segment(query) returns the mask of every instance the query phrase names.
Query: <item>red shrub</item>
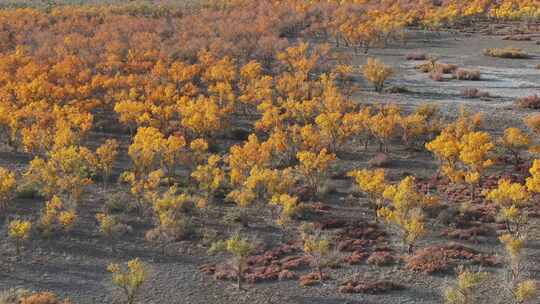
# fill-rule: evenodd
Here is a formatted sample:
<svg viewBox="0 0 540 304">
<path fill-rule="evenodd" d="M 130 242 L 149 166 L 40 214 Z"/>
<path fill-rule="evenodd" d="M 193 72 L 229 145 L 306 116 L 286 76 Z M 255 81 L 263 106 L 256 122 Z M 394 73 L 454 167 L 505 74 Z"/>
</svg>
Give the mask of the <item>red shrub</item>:
<svg viewBox="0 0 540 304">
<path fill-rule="evenodd" d="M 393 255 L 389 252 L 385 251 L 376 251 L 371 254 L 367 260 L 367 263 L 371 265 L 384 266 L 390 265 L 394 263 L 395 259 Z"/>
<path fill-rule="evenodd" d="M 481 75 L 479 70 L 465 69 L 460 68 L 456 70 L 455 69 L 454 74 L 455 78 L 459 80 L 480 80 L 480 75 Z"/>
<path fill-rule="evenodd" d="M 475 88 L 465 88 L 461 93 L 462 96 L 466 98 L 483 98 L 488 97 L 491 95 L 487 92 L 481 91 L 479 89 Z"/>
<path fill-rule="evenodd" d="M 516 105 L 521 108 L 534 109 L 540 109 L 540 96 L 535 94 L 536 95 L 533 95 L 517 99 L 515 102 Z"/>
<path fill-rule="evenodd" d="M 340 286 L 339 291 L 342 293 L 351 293 L 374 294 L 378 294 L 385 293 L 391 291 L 400 290 L 404 288 L 404 286 L 390 281 L 383 280 L 379 280 L 371 281 L 364 280 L 358 281 L 350 280 L 345 282 Z"/>
<path fill-rule="evenodd" d="M 416 61 L 421 60 L 426 60 L 428 57 L 427 53 L 417 52 L 406 53 L 405 58 L 407 60 L 412 60 Z"/>
</svg>

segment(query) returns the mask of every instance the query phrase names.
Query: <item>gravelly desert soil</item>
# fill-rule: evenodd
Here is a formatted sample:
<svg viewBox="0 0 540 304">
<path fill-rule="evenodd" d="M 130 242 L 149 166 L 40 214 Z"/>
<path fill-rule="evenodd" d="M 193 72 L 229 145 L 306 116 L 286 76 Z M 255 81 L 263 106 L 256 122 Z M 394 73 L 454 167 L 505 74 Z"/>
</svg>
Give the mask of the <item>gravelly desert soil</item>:
<svg viewBox="0 0 540 304">
<path fill-rule="evenodd" d="M 50 290 L 69 297 L 77 303 L 115 303 L 117 291 L 112 285 L 105 267 L 111 262 L 124 262 L 137 256 L 150 265 L 151 277 L 142 294 L 140 303 L 184 303 L 188 304 L 217 303 L 306 303 L 336 304 L 341 303 L 361 304 L 376 303 L 441 303 L 441 290 L 453 274 L 428 276 L 405 271 L 402 264 L 385 267 L 364 265 L 347 266 L 329 271 L 332 278 L 320 286 L 301 288 L 296 280 L 248 285 L 247 291 L 237 291 L 230 282 L 214 280 L 211 276 L 200 273 L 198 269 L 201 264 L 222 260 L 224 256 L 210 257 L 205 253 L 206 249 L 189 241 L 171 245 L 166 249 L 167 255 L 143 240 L 145 227 L 133 220 L 134 232 L 118 242 L 115 253 L 111 252 L 110 244 L 99 235 L 93 215 L 104 201 L 97 188 L 85 204 L 82 224 L 78 225 L 74 233 L 67 238 L 46 240 L 36 238 L 20 260 L 16 258 L 12 246 L 5 238 L 5 231 L 1 231 L 0 252 L 10 252 L 0 257 L 0 290 L 13 287 L 22 287 L 38 290 Z M 417 35 L 405 46 L 398 45 L 383 49 L 372 49 L 368 55 L 355 56 L 355 62 L 360 65 L 369 56 L 381 58 L 397 70 L 389 85 L 406 87 L 412 92 L 401 94 L 377 94 L 365 89 L 367 85 L 359 79 L 362 90 L 354 95 L 358 102 L 393 101 L 411 109 L 427 100 L 441 105 L 448 116 L 455 116 L 460 106 L 464 105 L 473 111 L 485 112 L 486 125 L 491 131 L 500 132 L 503 127 L 522 124 L 520 119 L 531 112 L 512 108 L 512 101 L 516 98 L 540 92 L 540 70 L 533 69 L 540 63 L 540 47 L 532 42 L 503 41 L 501 37 L 442 33 L 442 34 Z M 441 62 L 457 64 L 461 67 L 480 69 L 483 80 L 435 82 L 414 69 L 415 62 L 404 61 L 404 54 L 417 50 L 437 55 Z M 334 192 L 323 201 L 332 207 L 332 215 L 358 221 L 366 220 L 369 211 L 350 196 L 351 182 L 344 179 L 335 179 L 331 182 Z M 381 295 L 344 295 L 337 291 L 340 281 L 356 275 L 387 278 L 405 285 L 406 289 Z M 413 153 L 398 148 L 391 151 L 392 165 L 389 172 L 394 181 L 408 171 L 419 177 L 432 175 L 436 167 L 430 155 L 424 152 Z M 532 59 L 518 60 L 488 58 L 481 54 L 485 47 L 517 46 L 533 55 Z M 341 161 L 334 175 L 339 176 L 350 169 L 363 166 L 375 153 L 373 147 L 368 153 L 355 148 Z M 531 276 L 540 280 L 540 243 L 537 233 L 529 244 L 531 260 Z M 29 160 L 22 156 L 5 153 L 0 155 L 0 165 L 22 169 Z M 38 215 L 42 200 L 17 200 L 17 212 Z M 467 87 L 474 87 L 490 93 L 492 97 L 486 100 L 462 98 L 460 92 Z M 501 253 L 494 239 L 487 239 L 477 244 L 465 241 L 464 244 L 489 253 Z M 260 238 L 277 241 L 278 235 L 274 230 L 265 229 L 262 225 L 249 229 Z M 421 245 L 449 242 L 435 235 L 423 241 Z"/>
</svg>

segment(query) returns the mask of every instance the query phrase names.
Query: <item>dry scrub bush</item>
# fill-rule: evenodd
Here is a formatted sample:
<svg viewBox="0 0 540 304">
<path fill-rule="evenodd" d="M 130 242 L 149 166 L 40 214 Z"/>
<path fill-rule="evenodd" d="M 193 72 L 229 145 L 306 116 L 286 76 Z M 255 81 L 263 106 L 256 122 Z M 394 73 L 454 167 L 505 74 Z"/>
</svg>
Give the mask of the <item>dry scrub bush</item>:
<svg viewBox="0 0 540 304">
<path fill-rule="evenodd" d="M 108 265 L 107 269 L 112 275 L 112 283 L 121 289 L 125 297 L 126 304 L 134 304 L 137 296 L 142 290 L 142 286 L 148 278 L 148 273 L 147 266 L 137 258 L 129 261 L 126 269 L 117 264 L 112 263 Z"/>
<path fill-rule="evenodd" d="M 480 91 L 479 89 L 475 88 L 467 88 L 463 90 L 462 89 L 461 95 L 466 98 L 483 98 L 490 97 L 490 95 L 488 92 Z"/>
<path fill-rule="evenodd" d="M 450 74 L 455 72 L 458 68 L 458 66 L 454 64 L 450 64 L 442 63 L 437 62 L 438 59 L 435 57 L 431 57 L 433 58 L 428 58 L 428 62 L 420 64 L 415 67 L 418 70 L 423 73 L 430 73 L 437 72 L 443 74 Z"/>
<path fill-rule="evenodd" d="M 521 59 L 525 59 L 531 57 L 527 54 L 521 51 L 521 49 L 517 48 L 489 48 L 484 50 L 484 55 L 492 57 L 502 58 Z"/>
<path fill-rule="evenodd" d="M 480 72 L 479 70 L 475 70 L 459 68 L 454 71 L 454 75 L 456 79 L 461 80 L 480 80 Z"/>
<path fill-rule="evenodd" d="M 518 107 L 526 109 L 533 109 L 535 110 L 540 109 L 540 96 L 535 94 L 535 95 L 528 96 L 520 98 L 515 101 L 515 103 Z"/>
<path fill-rule="evenodd" d="M 428 56 L 426 53 L 420 52 L 413 52 L 405 54 L 405 58 L 407 60 L 415 60 L 413 61 L 425 60 L 429 57 Z"/>
<path fill-rule="evenodd" d="M 379 92 L 383 91 L 384 83 L 388 78 L 394 74 L 394 72 L 392 68 L 386 65 L 378 59 L 372 58 L 368 58 L 367 62 L 362 68 L 362 72 L 365 79 L 369 82 L 375 87 L 375 91 Z"/>
<path fill-rule="evenodd" d="M 22 297 L 19 304 L 71 304 L 72 302 L 66 299 L 64 300 L 59 299 L 54 293 L 50 292 L 39 292 L 41 293 L 36 293 L 26 297 Z"/>
<path fill-rule="evenodd" d="M 98 223 L 99 232 L 104 236 L 112 241 L 116 240 L 130 231 L 131 227 L 123 223 L 117 216 L 104 213 L 96 213 L 96 219 Z M 111 245 L 111 250 L 113 251 L 115 250 L 113 242 Z"/>
<path fill-rule="evenodd" d="M 531 36 L 523 35 L 510 35 L 502 38 L 502 40 L 517 41 L 531 41 L 532 39 L 532 37 Z"/>
<path fill-rule="evenodd" d="M 441 71 L 443 70 L 438 68 L 430 72 L 429 76 L 430 78 L 431 79 L 438 82 L 444 81 L 444 73 Z"/>
</svg>

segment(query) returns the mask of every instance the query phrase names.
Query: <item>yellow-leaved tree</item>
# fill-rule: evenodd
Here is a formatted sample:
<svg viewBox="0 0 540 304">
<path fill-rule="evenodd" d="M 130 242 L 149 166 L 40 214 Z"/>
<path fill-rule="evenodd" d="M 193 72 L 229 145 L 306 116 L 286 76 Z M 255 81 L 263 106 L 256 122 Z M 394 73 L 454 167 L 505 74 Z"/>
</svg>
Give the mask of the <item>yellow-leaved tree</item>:
<svg viewBox="0 0 540 304">
<path fill-rule="evenodd" d="M 500 179 L 498 183 L 498 187 L 488 192 L 486 198 L 496 203 L 499 208 L 499 217 L 506 225 L 508 233 L 515 235 L 522 235 L 524 227 L 527 221 L 527 216 L 524 208 L 529 204 L 531 195 L 527 190 L 526 186 L 519 183 L 514 183 L 507 179 Z"/>
<path fill-rule="evenodd" d="M 198 183 L 198 187 L 202 194 L 200 199 L 197 201 L 197 205 L 199 208 L 203 208 L 207 206 L 213 202 L 214 195 L 218 191 L 225 181 L 226 176 L 224 171 L 220 167 L 221 157 L 218 155 L 211 155 L 208 159 L 206 164 L 197 166 L 196 170 L 193 171 L 191 175 Z"/>
<path fill-rule="evenodd" d="M 313 225 L 305 224 L 301 226 L 301 234 L 303 242 L 303 250 L 311 265 L 313 267 L 319 278 L 319 281 L 322 283 L 324 279 L 324 268 L 328 267 L 329 265 L 331 254 L 331 245 L 328 236 L 322 234 L 320 230 L 314 228 Z"/>
<path fill-rule="evenodd" d="M 512 127 L 505 129 L 503 136 L 499 139 L 499 143 L 501 144 L 504 149 L 505 153 L 513 160 L 515 166 L 519 165 L 521 161 L 520 157 L 522 152 L 529 150 L 531 147 L 532 142 L 528 134 L 527 134 L 519 128 Z"/>
<path fill-rule="evenodd" d="M 387 105 L 380 105 L 379 110 L 377 113 L 369 118 L 369 128 L 373 136 L 378 140 L 379 144 L 379 151 L 389 152 L 389 143 L 392 138 L 397 134 L 398 125 L 401 120 L 400 109 L 397 105 L 391 104 Z"/>
<path fill-rule="evenodd" d="M 293 217 L 297 214 L 299 206 L 298 197 L 287 194 L 276 194 L 270 199 L 270 204 L 280 206 L 281 211 L 276 221 L 277 225 L 281 227 L 282 231 L 285 232 L 289 229 Z"/>
<path fill-rule="evenodd" d="M 321 190 L 328 176 L 330 167 L 336 159 L 336 155 L 332 153 L 328 153 L 326 149 L 322 149 L 318 154 L 310 151 L 301 151 L 297 153 L 297 156 L 299 163 L 297 170 L 305 183 L 305 185 L 317 195 L 321 193 Z"/>
<path fill-rule="evenodd" d="M 97 148 L 95 153 L 89 155 L 89 161 L 91 165 L 96 172 L 100 174 L 103 181 L 103 186 L 106 190 L 107 184 L 112 174 L 114 167 L 119 151 L 119 144 L 117 140 L 113 139 L 107 139 L 102 145 Z"/>
<path fill-rule="evenodd" d="M 16 248 L 17 255 L 21 254 L 22 243 L 30 238 L 31 229 L 33 224 L 29 221 L 18 220 L 14 220 L 9 223 L 8 230 L 8 236 L 14 240 Z"/>
<path fill-rule="evenodd" d="M 14 196 L 16 187 L 16 180 L 15 173 L 7 169 L 0 167 L 0 216 L 3 216 L 9 203 L 10 203 Z"/>
<path fill-rule="evenodd" d="M 140 292 L 143 285 L 148 278 L 148 267 L 137 258 L 129 261 L 126 268 L 121 267 L 121 265 L 112 263 L 108 265 L 107 269 L 112 275 L 112 283 L 121 289 L 125 297 L 125 302 L 128 304 L 134 304 L 137 296 Z"/>
<path fill-rule="evenodd" d="M 376 92 L 380 92 L 383 90 L 384 84 L 387 79 L 395 73 L 392 68 L 386 65 L 378 59 L 374 58 L 368 58 L 366 64 L 362 67 L 362 71 L 364 78 L 374 86 Z"/>
<path fill-rule="evenodd" d="M 475 142 L 473 137 L 479 137 L 483 140 L 490 139 L 487 133 L 476 134 L 465 139 L 465 135 L 475 132 L 481 124 L 482 120 L 481 114 L 470 115 L 463 107 L 460 111 L 460 115 L 457 120 L 447 125 L 436 138 L 429 142 L 425 145 L 428 151 L 432 152 L 440 162 L 437 174 L 442 174 L 450 179 L 454 183 L 462 183 L 467 178 L 472 182 L 476 177 L 479 182 L 480 175 L 472 171 L 467 172 L 466 167 L 462 162 L 463 158 L 467 158 L 467 162 L 471 161 L 470 154 L 475 154 L 470 151 L 481 150 L 474 146 Z M 493 146 L 485 143 L 478 142 L 479 147 L 486 148 L 491 152 Z M 487 156 L 483 150 L 484 154 L 479 153 L 475 156 Z M 466 153 L 461 154 L 464 148 L 467 148 Z M 484 164 L 489 165 L 490 161 Z"/>
<path fill-rule="evenodd" d="M 247 260 L 250 255 L 254 252 L 255 248 L 252 242 L 248 239 L 241 236 L 240 234 L 236 233 L 228 239 L 224 241 L 219 241 L 213 244 L 209 250 L 211 254 L 221 251 L 225 251 L 233 256 L 233 263 L 237 278 L 237 285 L 238 289 L 242 289 L 242 284 L 244 280 L 244 276 L 247 266 Z"/>
<path fill-rule="evenodd" d="M 507 255 L 508 263 L 507 274 L 505 278 L 506 283 L 510 292 L 511 300 L 515 303 L 530 303 L 538 297 L 538 282 L 533 279 L 529 279 L 525 278 L 527 264 L 525 250 L 526 236 L 507 233 L 499 237 L 499 239 L 504 246 Z"/>
<path fill-rule="evenodd" d="M 467 270 L 460 266 L 457 271 L 458 271 L 458 275 L 456 285 L 447 287 L 444 291 L 444 296 L 445 304 L 470 304 L 477 303 L 478 299 L 478 287 L 488 278 L 488 274 L 485 272 L 477 271 L 473 271 Z"/>
<path fill-rule="evenodd" d="M 492 153 L 495 146 L 492 142 L 489 133 L 479 131 L 477 132 L 471 132 L 464 135 L 461 139 L 459 146 L 460 151 L 459 156 L 460 161 L 464 164 L 464 173 L 465 181 L 470 185 L 471 201 L 475 199 L 475 193 L 476 187 L 480 182 L 481 177 L 485 170 L 493 165 L 494 161 L 492 158 Z"/>
<path fill-rule="evenodd" d="M 383 203 L 383 194 L 385 190 L 388 186 L 385 179 L 385 172 L 383 169 L 369 170 L 365 169 L 363 170 L 356 170 L 348 172 L 348 176 L 353 177 L 359 189 L 367 194 L 370 203 L 375 212 L 377 212 L 377 210 Z"/>
<path fill-rule="evenodd" d="M 428 196 L 418 192 L 414 176 L 409 176 L 400 181 L 398 185 L 392 185 L 387 187 L 383 194 L 384 198 L 390 201 L 389 206 L 384 206 L 378 210 L 377 215 L 382 218 L 388 223 L 394 224 L 400 231 L 403 244 L 408 246 L 408 253 L 412 253 L 414 246 L 418 239 L 426 234 L 425 221 L 423 209 L 437 203 L 437 198 Z"/>
<path fill-rule="evenodd" d="M 78 218 L 75 208 L 67 206 L 58 196 L 53 196 L 50 200 L 46 202 L 45 207 L 42 211 L 39 221 L 39 228 L 42 234 L 47 237 L 60 232 L 67 233 L 71 231 L 75 224 Z"/>
<path fill-rule="evenodd" d="M 165 139 L 163 134 L 158 129 L 151 127 L 139 127 L 128 150 L 128 154 L 132 160 L 134 169 L 133 172 L 137 178 L 147 176 L 150 172 L 154 170 L 159 166 L 164 145 L 165 145 Z"/>
<path fill-rule="evenodd" d="M 93 183 L 91 179 L 91 158 L 92 153 L 84 147 L 71 146 L 49 152 L 48 157 L 44 159 L 37 157 L 31 161 L 25 176 L 30 181 L 35 183 L 41 188 L 41 192 L 50 198 L 56 195 L 67 195 L 70 203 L 75 205 L 80 202 L 82 196 L 87 187 Z"/>
</svg>

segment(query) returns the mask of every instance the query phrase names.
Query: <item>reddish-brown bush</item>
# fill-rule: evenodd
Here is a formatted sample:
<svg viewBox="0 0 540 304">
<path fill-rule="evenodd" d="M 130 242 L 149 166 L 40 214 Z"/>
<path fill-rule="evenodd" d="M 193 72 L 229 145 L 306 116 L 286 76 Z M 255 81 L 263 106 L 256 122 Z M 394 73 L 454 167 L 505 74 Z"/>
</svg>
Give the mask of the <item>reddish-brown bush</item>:
<svg viewBox="0 0 540 304">
<path fill-rule="evenodd" d="M 344 258 L 344 262 L 350 265 L 356 265 L 362 263 L 368 256 L 369 258 L 369 254 L 365 252 L 358 251 Z"/>
<path fill-rule="evenodd" d="M 352 280 L 348 280 L 341 285 L 339 289 L 340 293 L 352 293 L 375 294 L 386 293 L 392 291 L 400 290 L 404 288 L 404 286 L 400 284 L 385 280 L 358 280 L 360 281 Z"/>
<path fill-rule="evenodd" d="M 515 103 L 518 107 L 526 109 L 540 109 L 540 96 L 535 94 L 536 95 L 533 95 L 517 99 Z"/>
<path fill-rule="evenodd" d="M 383 266 L 387 266 L 392 264 L 395 262 L 395 258 L 390 252 L 384 251 L 376 251 L 371 254 L 367 260 L 367 263 L 371 265 Z"/>
<path fill-rule="evenodd" d="M 441 236 L 444 236 L 457 239 L 463 240 L 467 240 L 476 239 L 476 237 L 481 236 L 485 236 L 490 235 L 494 232 L 492 230 L 487 228 L 483 226 L 476 226 L 478 227 L 473 227 L 465 229 L 446 229 L 441 232 Z"/>
<path fill-rule="evenodd" d="M 459 80 L 480 80 L 481 75 L 479 70 L 475 70 L 459 68 L 454 71 L 454 77 Z"/>
<path fill-rule="evenodd" d="M 483 98 L 490 97 L 490 95 L 488 92 L 482 91 L 476 88 L 465 88 L 461 93 L 462 96 L 466 98 Z"/>
<path fill-rule="evenodd" d="M 424 60 L 428 59 L 428 55 L 426 53 L 420 52 L 412 52 L 406 54 L 405 57 L 406 60 L 412 60 L 416 61 L 420 60 Z"/>
<path fill-rule="evenodd" d="M 532 37 L 527 35 L 510 35 L 503 37 L 502 41 L 503 40 L 516 41 L 531 41 L 532 39 Z"/>
<path fill-rule="evenodd" d="M 389 165 L 391 161 L 390 158 L 387 154 L 383 153 L 377 153 L 375 156 L 368 161 L 368 166 L 372 168 L 379 168 L 384 167 Z"/>
<path fill-rule="evenodd" d="M 435 81 L 439 82 L 444 80 L 444 77 L 442 72 L 440 71 L 432 71 L 430 74 L 430 78 Z"/>
<path fill-rule="evenodd" d="M 420 272 L 428 274 L 439 272 L 447 271 L 450 267 L 448 259 L 442 247 L 429 247 L 424 249 L 419 250 L 412 256 L 408 257 L 407 262 L 407 267 L 408 269 L 416 272 Z"/>
<path fill-rule="evenodd" d="M 313 286 L 319 284 L 321 281 L 321 279 L 318 272 L 313 272 L 308 274 L 307 274 L 300 277 L 299 282 L 300 286 L 304 287 Z M 323 280 L 326 280 L 330 278 L 327 274 L 323 274 Z"/>
<path fill-rule="evenodd" d="M 454 267 L 456 263 L 463 263 L 463 261 L 468 261 L 474 264 L 478 264 L 484 266 L 494 266 L 498 264 L 498 260 L 494 256 L 481 253 L 475 250 L 456 243 L 449 243 L 451 244 L 441 246 L 437 245 L 425 247 L 419 250 L 413 255 L 407 258 L 407 262 L 406 267 L 412 271 L 421 272 L 428 274 L 446 271 Z"/>
<path fill-rule="evenodd" d="M 279 273 L 278 277 L 280 281 L 289 280 L 294 280 L 298 278 L 298 275 L 295 273 L 285 269 L 286 270 L 283 270 Z"/>
</svg>

